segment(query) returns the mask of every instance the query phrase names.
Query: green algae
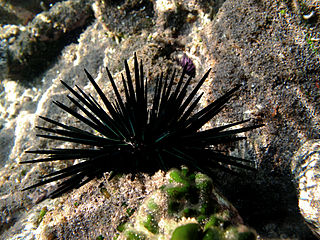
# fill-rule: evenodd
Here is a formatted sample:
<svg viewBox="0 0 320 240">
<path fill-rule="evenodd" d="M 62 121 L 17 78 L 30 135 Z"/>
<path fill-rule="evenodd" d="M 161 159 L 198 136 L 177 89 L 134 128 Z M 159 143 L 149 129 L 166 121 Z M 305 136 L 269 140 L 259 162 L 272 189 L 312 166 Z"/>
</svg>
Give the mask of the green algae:
<svg viewBox="0 0 320 240">
<path fill-rule="evenodd" d="M 135 210 L 136 209 L 128 208 L 126 209 L 127 217 L 133 216 L 132 215 L 134 214 Z"/>
<path fill-rule="evenodd" d="M 204 237 L 203 236 L 202 240 L 219 240 L 223 239 L 223 233 L 221 229 L 217 227 L 212 227 L 208 228 L 205 232 Z"/>
<path fill-rule="evenodd" d="M 219 203 L 218 198 L 222 198 L 215 190 L 211 178 L 201 173 L 192 173 L 185 167 L 180 170 L 174 169 L 167 172 L 168 183 L 155 192 L 142 204 L 132 220 L 128 219 L 128 223 L 122 225 L 121 235 L 127 236 L 123 239 L 141 239 L 152 240 L 161 239 L 184 240 L 192 239 L 197 240 L 251 240 L 256 239 L 256 234 L 248 228 L 246 228 L 242 225 L 234 225 L 231 220 L 234 215 L 231 211 L 228 204 L 223 205 L 226 201 Z"/>
<path fill-rule="evenodd" d="M 187 173 L 189 172 L 186 170 L 185 169 L 180 171 L 175 169 L 174 171 L 173 169 L 170 173 L 171 182 L 174 181 L 178 183 L 187 184 L 188 182 Z"/>
<path fill-rule="evenodd" d="M 154 234 L 157 234 L 159 231 L 158 223 L 155 218 L 154 215 L 149 213 L 147 216 L 147 220 L 143 223 L 144 227 L 149 231 Z"/>
<path fill-rule="evenodd" d="M 37 224 L 39 225 L 42 221 L 48 210 L 46 206 L 42 208 L 37 219 Z"/>
<path fill-rule="evenodd" d="M 210 229 L 208 228 L 213 227 L 217 226 L 217 227 L 222 225 L 224 221 L 220 218 L 215 215 L 211 215 L 207 223 L 205 224 L 204 229 L 205 230 Z"/>
<path fill-rule="evenodd" d="M 200 225 L 195 223 L 191 223 L 189 224 L 183 225 L 176 228 L 173 233 L 171 239 L 172 240 L 198 240 L 202 239 L 202 233 Z"/>
<path fill-rule="evenodd" d="M 127 233 L 126 231 L 127 239 L 128 240 L 147 240 L 146 236 L 142 233 L 139 233 L 135 231 L 128 231 Z"/>
<path fill-rule="evenodd" d="M 151 199 L 149 200 L 147 205 L 149 210 L 152 211 L 156 211 L 160 208 L 159 207 L 154 201 L 154 199 Z"/>
<path fill-rule="evenodd" d="M 178 214 L 179 216 L 194 217 L 198 217 L 199 222 L 203 222 L 207 218 L 209 217 L 212 212 L 215 208 L 216 203 L 210 197 L 213 187 L 211 179 L 205 175 L 200 173 L 195 174 L 189 173 L 187 168 L 180 171 L 175 169 L 169 172 L 171 185 L 166 186 L 163 190 L 166 191 L 169 200 L 168 205 L 168 210 L 169 214 Z M 187 202 L 187 205 L 183 204 Z"/>
<path fill-rule="evenodd" d="M 195 175 L 195 183 L 198 190 L 205 192 L 210 192 L 212 190 L 213 186 L 212 180 L 206 175 L 201 173 L 199 173 Z"/>
<path fill-rule="evenodd" d="M 122 232 L 126 229 L 125 228 L 127 221 L 122 221 L 124 222 L 120 222 L 120 223 L 117 227 L 117 231 Z"/>
</svg>

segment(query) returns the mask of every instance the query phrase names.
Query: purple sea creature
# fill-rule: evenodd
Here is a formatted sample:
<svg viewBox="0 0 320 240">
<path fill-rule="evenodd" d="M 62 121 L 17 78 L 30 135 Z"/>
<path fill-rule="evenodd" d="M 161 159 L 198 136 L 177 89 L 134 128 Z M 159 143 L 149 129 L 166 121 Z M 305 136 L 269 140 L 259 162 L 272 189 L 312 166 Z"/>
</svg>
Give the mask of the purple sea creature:
<svg viewBox="0 0 320 240">
<path fill-rule="evenodd" d="M 179 62 L 179 64 L 183 67 L 185 67 L 187 64 L 186 72 L 188 75 L 193 77 L 195 76 L 195 72 L 196 70 L 195 66 L 190 58 L 185 54 L 184 53 Z"/>
</svg>

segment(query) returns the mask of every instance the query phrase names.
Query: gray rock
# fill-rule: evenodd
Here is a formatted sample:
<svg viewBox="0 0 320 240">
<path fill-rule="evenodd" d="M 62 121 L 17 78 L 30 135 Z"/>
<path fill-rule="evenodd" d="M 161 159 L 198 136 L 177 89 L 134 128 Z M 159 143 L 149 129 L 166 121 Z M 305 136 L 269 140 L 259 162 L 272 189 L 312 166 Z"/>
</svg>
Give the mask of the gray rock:
<svg viewBox="0 0 320 240">
<path fill-rule="evenodd" d="M 43 0 L 45 1 L 37 0 L 13 0 L 9 1 L 5 0 L 0 0 L 0 24 L 22 24 L 24 25 L 31 21 L 34 16 L 39 13 L 45 10 L 47 10 L 55 3 L 59 1 L 60 0 Z"/>
<path fill-rule="evenodd" d="M 70 44 L 79 34 L 79 29 L 86 26 L 91 18 L 94 16 L 90 4 L 93 2 L 82 0 L 77 0 L 75 1 L 64 1 L 60 3 L 56 3 L 50 10 L 40 13 L 25 27 L 20 29 L 20 31 L 15 35 L 14 39 L 8 40 L 6 49 L 7 55 L 6 61 L 8 74 L 6 75 L 2 72 L 0 76 L 3 78 L 10 78 L 14 80 L 30 80 L 36 76 L 37 76 L 57 57 L 64 46 Z M 4 35 L 0 33 L 0 40 L 3 41 Z"/>
<path fill-rule="evenodd" d="M 132 68 L 132 53 L 137 52 L 138 58 L 144 61 L 146 74 L 152 86 L 155 75 L 171 66 L 181 69 L 176 62 L 175 56 L 185 53 L 192 61 L 197 69 L 196 78 L 192 84 L 209 68 L 214 68 L 202 89 L 205 93 L 199 107 L 205 106 L 235 84 L 244 85 L 238 96 L 210 125 L 221 125 L 250 117 L 266 126 L 247 135 L 247 141 L 234 147 L 233 155 L 255 160 L 258 171 L 254 174 L 246 174 L 240 178 L 218 173 L 216 178 L 223 193 L 242 214 L 245 222 L 254 227 L 262 238 L 312 239 L 313 236 L 305 225 L 300 215 L 290 168 L 293 155 L 307 139 L 319 139 L 320 94 L 319 89 L 319 42 L 317 38 L 319 23 L 318 17 L 307 23 L 293 5 L 295 1 L 280 1 L 228 0 L 224 1 L 166 1 L 154 1 L 152 27 L 141 28 L 133 23 L 122 27 L 121 22 L 128 22 L 132 17 L 113 13 L 117 24 L 111 25 L 111 18 L 104 22 L 97 20 L 80 35 L 78 42 L 66 46 L 45 73 L 36 66 L 30 70 L 43 73 L 41 77 L 35 79 L 27 85 L 1 78 L 0 111 L 1 133 L 7 137 L 2 141 L 5 151 L 1 153 L 0 186 L 0 230 L 2 239 L 36 238 L 39 227 L 37 220 L 44 206 L 48 210 L 41 224 L 48 223 L 44 236 L 49 237 L 55 234 L 51 229 L 58 229 L 60 238 L 94 237 L 105 234 L 106 226 L 110 226 L 112 235 L 116 233 L 117 221 L 126 215 L 126 207 L 120 204 L 128 201 L 130 208 L 137 208 L 139 203 L 154 189 L 153 181 L 145 181 L 147 186 L 131 182 L 128 175 L 117 182 L 109 183 L 116 192 L 117 198 L 110 200 L 99 194 L 101 180 L 95 181 L 56 200 L 48 200 L 41 205 L 36 202 L 56 186 L 50 185 L 21 193 L 21 188 L 30 185 L 40 176 L 73 163 L 58 162 L 30 165 L 19 165 L 18 161 L 27 160 L 33 157 L 24 153 L 27 149 L 65 147 L 64 143 L 36 138 L 34 126 L 44 124 L 37 116 L 43 115 L 77 127 L 81 125 L 52 105 L 52 98 L 67 104 L 66 91 L 60 83 L 60 79 L 73 86 L 77 84 L 88 93 L 95 94 L 83 73 L 83 67 L 88 70 L 107 94 L 112 97 L 104 68 L 107 65 L 117 81 L 121 78 L 120 74 L 123 69 L 123 60 L 128 59 Z M 18 36 L 27 30 L 20 27 L 18 33 L 5 34 L 6 45 L 14 45 L 19 40 L 23 47 L 27 42 L 20 41 Z M 128 1 L 114 1 L 114 6 L 106 12 L 123 7 L 131 6 Z M 306 1 L 308 6 L 318 14 L 317 1 Z M 30 54 L 30 58 L 39 57 L 38 61 L 47 62 L 46 56 Z M 95 8 L 100 5 L 94 3 L 95 16 L 103 16 L 101 10 Z M 37 36 L 42 40 L 48 36 L 40 30 Z M 143 21 L 144 11 L 137 14 L 138 21 Z M 19 55 L 20 47 L 13 50 L 15 56 Z M 80 15 L 75 14 L 75 21 L 70 23 L 77 23 Z M 60 209 L 65 207 L 66 213 L 62 216 Z M 142 9 L 128 9 L 124 10 L 134 12 Z M 58 34 L 60 30 L 49 28 Z M 76 206 L 81 201 L 81 207 Z"/>
</svg>

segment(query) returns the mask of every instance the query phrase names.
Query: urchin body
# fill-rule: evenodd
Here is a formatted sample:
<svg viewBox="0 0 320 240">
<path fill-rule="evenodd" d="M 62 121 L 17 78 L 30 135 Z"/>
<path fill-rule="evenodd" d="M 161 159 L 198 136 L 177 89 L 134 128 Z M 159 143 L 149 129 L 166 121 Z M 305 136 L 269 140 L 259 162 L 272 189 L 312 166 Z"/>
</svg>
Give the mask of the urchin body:
<svg viewBox="0 0 320 240">
<path fill-rule="evenodd" d="M 261 126 L 257 125 L 233 129 L 233 127 L 248 122 L 248 119 L 223 126 L 200 131 L 201 127 L 219 113 L 237 90 L 239 86 L 233 88 L 218 99 L 196 113 L 193 113 L 202 95 L 197 96 L 198 91 L 208 76 L 210 70 L 203 76 L 188 96 L 187 89 L 193 76 L 186 78 L 187 65 L 185 66 L 177 84 L 175 85 L 176 72 L 169 76 L 160 75 L 156 80 L 156 84 L 153 95 L 149 97 L 147 82 L 144 76 L 142 62 L 139 64 L 135 54 L 134 59 L 134 82 L 127 63 L 125 60 L 126 77 L 122 75 L 122 83 L 125 97 L 121 97 L 115 82 L 107 68 L 107 73 L 113 88 L 115 98 L 112 103 L 103 92 L 89 73 L 85 70 L 86 75 L 98 94 L 104 105 L 99 104 L 97 100 L 83 91 L 76 85 L 77 90 L 75 90 L 62 81 L 63 85 L 68 89 L 73 96 L 67 96 L 79 111 L 77 111 L 57 101 L 53 103 L 100 134 L 96 134 L 44 117 L 39 117 L 56 126 L 56 129 L 41 127 L 36 127 L 47 134 L 39 134 L 39 137 L 80 144 L 84 144 L 82 149 L 56 149 L 34 150 L 27 152 L 35 154 L 47 154 L 44 158 L 27 161 L 21 163 L 32 163 L 61 160 L 66 161 L 77 159 L 83 159 L 84 161 L 42 177 L 39 182 L 25 189 L 25 190 L 43 185 L 47 183 L 63 179 L 56 190 L 48 196 L 54 198 L 70 190 L 81 186 L 96 177 L 100 176 L 105 172 L 111 172 L 111 178 L 117 173 L 130 173 L 135 174 L 139 172 L 153 173 L 161 169 L 166 170 L 186 164 L 191 170 L 197 170 L 212 175 L 212 170 L 218 168 L 229 171 L 228 165 L 243 168 L 252 168 L 245 164 L 246 160 L 225 155 L 217 150 L 214 146 L 241 140 L 245 137 L 237 137 L 238 133 L 245 132 Z M 152 106 L 148 108 L 148 98 L 152 99 Z"/>
</svg>

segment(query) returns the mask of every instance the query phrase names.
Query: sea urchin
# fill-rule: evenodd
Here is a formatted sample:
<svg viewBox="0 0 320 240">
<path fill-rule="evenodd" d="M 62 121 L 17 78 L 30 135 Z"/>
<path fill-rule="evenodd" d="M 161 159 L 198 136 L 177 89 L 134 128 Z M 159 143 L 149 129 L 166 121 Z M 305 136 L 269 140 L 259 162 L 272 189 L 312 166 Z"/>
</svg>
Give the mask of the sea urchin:
<svg viewBox="0 0 320 240">
<path fill-rule="evenodd" d="M 77 149 L 64 149 L 60 148 L 26 151 L 35 154 L 46 154 L 43 158 L 21 162 L 24 163 L 32 163 L 54 161 L 60 160 L 65 161 L 80 159 L 85 160 L 76 164 L 43 176 L 37 183 L 24 189 L 25 190 L 40 186 L 55 181 L 64 179 L 48 197 L 54 198 L 74 188 L 78 188 L 94 178 L 101 176 L 105 172 L 111 172 L 110 178 L 119 173 L 130 173 L 134 175 L 139 172 L 153 173 L 160 169 L 166 170 L 186 164 L 191 170 L 197 170 L 212 175 L 212 169 L 219 168 L 229 171 L 228 165 L 243 168 L 250 168 L 244 159 L 228 156 L 216 149 L 217 145 L 241 140 L 245 138 L 236 135 L 262 126 L 260 125 L 241 127 L 235 130 L 233 127 L 250 121 L 245 120 L 202 131 L 198 130 L 220 112 L 228 101 L 239 88 L 239 86 L 235 87 L 197 113 L 194 111 L 203 93 L 197 96 L 197 92 L 208 76 L 210 70 L 206 73 L 188 96 L 187 89 L 193 76 L 186 77 L 187 64 L 184 68 L 177 84 L 173 84 L 176 77 L 176 71 L 165 77 L 163 73 L 157 78 L 154 93 L 151 97 L 152 105 L 148 108 L 148 89 L 147 82 L 144 76 L 142 62 L 138 63 L 136 55 L 134 55 L 134 82 L 131 76 L 128 63 L 124 62 L 125 66 L 126 78 L 122 75 L 122 82 L 125 96 L 122 98 L 113 78 L 107 68 L 107 73 L 113 88 L 115 98 L 112 103 L 103 92 L 89 73 L 85 70 L 86 74 L 105 106 L 100 105 L 92 96 L 87 94 L 76 85 L 77 91 L 61 81 L 74 97 L 68 96 L 70 100 L 80 111 L 75 110 L 57 101 L 53 102 L 59 107 L 94 130 L 91 132 L 61 123 L 55 120 L 40 116 L 41 119 L 54 125 L 59 128 L 54 129 L 36 126 L 47 134 L 36 135 L 39 137 L 80 144 L 84 146 Z"/>
</svg>

